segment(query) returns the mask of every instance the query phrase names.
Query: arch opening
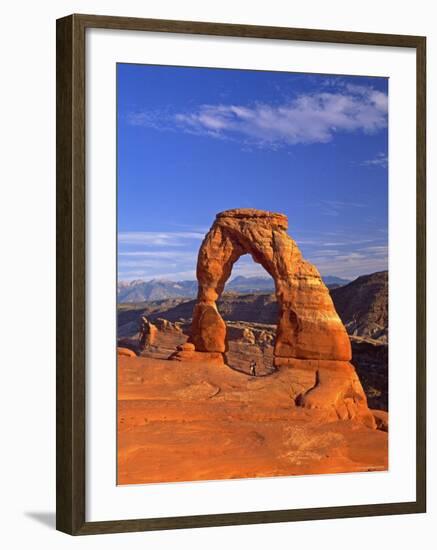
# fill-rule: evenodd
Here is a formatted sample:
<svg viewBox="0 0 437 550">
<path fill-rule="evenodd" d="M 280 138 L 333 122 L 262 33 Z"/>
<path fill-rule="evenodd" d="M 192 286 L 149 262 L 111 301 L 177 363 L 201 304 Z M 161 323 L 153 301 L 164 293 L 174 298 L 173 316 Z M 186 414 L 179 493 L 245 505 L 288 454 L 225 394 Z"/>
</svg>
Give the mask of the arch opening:
<svg viewBox="0 0 437 550">
<path fill-rule="evenodd" d="M 247 252 L 239 257 L 234 263 L 230 274 L 223 291 L 217 301 L 217 308 L 226 325 L 226 330 L 224 360 L 229 367 L 250 376 L 263 377 L 275 373 L 277 369 L 274 365 L 274 346 L 276 337 L 278 309 L 275 294 L 274 279 L 261 265 L 256 262 L 251 254 Z M 259 265 L 259 269 L 250 271 L 248 275 L 239 276 L 239 268 L 250 263 L 254 266 Z"/>
</svg>

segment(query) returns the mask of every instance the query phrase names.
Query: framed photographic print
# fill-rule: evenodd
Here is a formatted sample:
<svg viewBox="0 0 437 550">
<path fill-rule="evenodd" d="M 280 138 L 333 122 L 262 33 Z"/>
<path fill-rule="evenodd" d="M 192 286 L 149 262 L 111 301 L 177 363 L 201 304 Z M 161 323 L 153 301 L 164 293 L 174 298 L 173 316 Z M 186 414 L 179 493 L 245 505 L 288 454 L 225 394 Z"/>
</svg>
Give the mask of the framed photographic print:
<svg viewBox="0 0 437 550">
<path fill-rule="evenodd" d="M 72 15 L 57 21 L 57 529 L 75 535 L 425 512 L 426 507 L 425 386 L 425 168 L 426 164 L 425 37 L 82 15 Z"/>
</svg>

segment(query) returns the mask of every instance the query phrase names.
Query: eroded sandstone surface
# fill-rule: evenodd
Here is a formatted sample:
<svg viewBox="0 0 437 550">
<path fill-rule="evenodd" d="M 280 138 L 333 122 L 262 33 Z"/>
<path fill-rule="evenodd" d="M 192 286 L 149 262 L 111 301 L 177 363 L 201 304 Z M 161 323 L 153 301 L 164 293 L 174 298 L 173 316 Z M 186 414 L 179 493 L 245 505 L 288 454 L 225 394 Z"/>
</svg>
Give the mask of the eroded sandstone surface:
<svg viewBox="0 0 437 550">
<path fill-rule="evenodd" d="M 208 358 L 208 353 L 195 352 L 197 357 L 196 361 L 181 359 L 177 361 L 120 355 L 118 373 L 118 484 L 125 484 L 281 476 L 386 470 L 388 465 L 387 432 L 370 428 L 347 410 L 333 406 L 318 408 L 316 394 L 310 408 L 297 406 L 298 397 L 307 394 L 309 398 L 316 383 L 317 371 L 321 369 L 323 375 L 329 376 L 329 364 L 322 365 L 317 361 L 296 360 L 294 365 L 284 366 L 268 376 L 252 377 L 230 368 L 217 358 Z M 193 352 L 189 346 L 185 351 Z"/>
</svg>

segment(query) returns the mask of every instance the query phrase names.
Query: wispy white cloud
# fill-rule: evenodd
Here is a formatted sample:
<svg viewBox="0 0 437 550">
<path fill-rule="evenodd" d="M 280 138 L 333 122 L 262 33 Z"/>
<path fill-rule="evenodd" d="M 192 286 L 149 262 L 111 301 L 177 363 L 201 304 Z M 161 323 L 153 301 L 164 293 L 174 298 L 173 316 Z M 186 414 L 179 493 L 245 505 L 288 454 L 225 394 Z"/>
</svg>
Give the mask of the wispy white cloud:
<svg viewBox="0 0 437 550">
<path fill-rule="evenodd" d="M 298 230 L 294 236 L 305 258 L 313 263 L 323 276 L 332 275 L 352 279 L 360 275 L 388 269 L 388 256 L 387 233 L 386 228 L 372 226 L 363 230 L 363 234 L 353 233 L 345 229 L 339 229 L 334 232 L 316 232 L 308 239 Z M 361 208 L 360 203 L 356 202 L 357 209 Z M 302 234 L 303 239 L 299 238 Z"/>
<path fill-rule="evenodd" d="M 158 246 L 162 245 L 171 246 L 183 246 L 187 240 L 200 240 L 204 238 L 204 233 L 198 232 L 120 232 L 118 236 L 118 242 L 122 244 L 132 244 L 153 245 Z"/>
<path fill-rule="evenodd" d="M 118 238 L 118 271 L 120 280 L 142 279 L 147 280 L 155 278 L 168 278 L 178 281 L 182 273 L 189 273 L 192 279 L 195 270 L 199 245 L 205 234 L 199 231 L 172 231 L 152 232 L 145 231 L 141 232 L 120 232 Z"/>
<path fill-rule="evenodd" d="M 361 166 L 379 167 L 383 168 L 387 168 L 388 164 L 388 157 L 386 153 L 380 152 L 372 159 L 365 160 L 360 163 Z"/>
<path fill-rule="evenodd" d="M 162 113 L 150 112 L 131 113 L 127 118 L 131 124 L 165 130 L 172 129 L 222 139 L 236 139 L 245 143 L 265 147 L 278 147 L 303 143 L 325 143 L 331 141 L 335 133 L 360 131 L 366 133 L 373 133 L 387 126 L 388 99 L 386 94 L 371 87 L 363 86 L 346 85 L 331 91 L 303 94 L 279 104 L 258 103 L 247 105 L 227 104 L 201 105 L 195 110 L 170 114 L 166 111 Z"/>
<path fill-rule="evenodd" d="M 360 275 L 388 269 L 388 248 L 385 244 L 380 246 L 370 246 L 358 248 L 352 251 L 326 250 L 317 250 L 309 254 L 307 258 L 316 265 L 322 275 L 331 275 L 343 277 L 353 278 Z"/>
<path fill-rule="evenodd" d="M 130 112 L 126 114 L 126 122 L 132 126 L 142 126 L 152 128 L 158 130 L 172 130 L 174 129 L 171 123 L 174 115 L 167 109 L 163 110 L 153 110 Z"/>
<path fill-rule="evenodd" d="M 196 276 L 195 269 L 193 269 L 182 271 L 168 271 L 164 270 L 155 272 L 151 275 L 146 271 L 140 269 L 136 270 L 124 270 L 120 269 L 118 273 L 118 282 L 131 281 L 136 279 L 146 281 L 159 279 L 162 280 L 176 281 L 189 280 L 195 280 Z"/>
<path fill-rule="evenodd" d="M 287 103 L 280 105 L 258 104 L 251 106 L 227 105 L 203 105 L 196 112 L 177 114 L 176 121 L 187 129 L 219 137 L 223 135 L 238 135 L 263 144 L 287 144 L 329 142 L 337 131 L 360 131 L 371 133 L 387 126 L 387 96 L 371 88 L 357 87 L 340 92 L 323 92 L 310 95 L 302 95 Z"/>
<path fill-rule="evenodd" d="M 366 205 L 362 203 L 352 202 L 348 201 L 328 200 L 324 200 L 320 203 L 325 204 L 331 206 L 331 207 L 340 209 L 343 208 L 348 208 L 353 207 L 358 208 L 362 208 L 366 207 Z"/>
<path fill-rule="evenodd" d="M 388 251 L 388 246 L 386 245 L 377 245 L 375 246 L 368 246 L 363 248 L 362 250 L 368 253 L 371 253 L 375 255 L 380 255 L 384 256 L 387 255 Z"/>
<path fill-rule="evenodd" d="M 119 252 L 119 257 L 118 264 L 120 268 L 135 268 L 169 269 L 180 268 L 185 265 L 195 266 L 197 261 L 197 251 L 190 252 L 176 253 L 163 251 L 134 252 Z"/>
<path fill-rule="evenodd" d="M 117 254 L 122 258 L 126 257 L 133 258 L 152 258 L 175 259 L 190 259 L 194 256 L 192 252 L 173 251 L 150 250 L 146 251 L 121 251 Z"/>
<path fill-rule="evenodd" d="M 329 242 L 317 243 L 321 246 L 331 247 L 334 246 L 334 247 L 341 246 L 341 247 L 348 246 L 354 246 L 372 242 L 376 239 L 345 239 L 345 240 L 333 242 Z"/>
<path fill-rule="evenodd" d="M 318 202 L 311 205 L 319 209 L 322 215 L 333 216 L 339 216 L 344 209 L 359 208 L 364 208 L 367 206 L 364 204 L 355 202 L 332 200 L 322 200 Z"/>
<path fill-rule="evenodd" d="M 205 234 L 209 231 L 210 227 L 208 226 L 196 225 L 184 223 L 169 221 L 169 225 L 170 225 L 174 227 L 181 228 L 184 232 L 195 233 L 200 233 Z"/>
<path fill-rule="evenodd" d="M 127 269 L 136 270 L 141 268 L 145 270 L 158 269 L 173 269 L 178 267 L 178 263 L 165 260 L 161 260 L 157 259 L 155 260 L 152 259 L 148 260 L 137 260 L 131 261 L 121 260 L 118 264 L 120 269 Z"/>
<path fill-rule="evenodd" d="M 204 237 L 204 233 L 192 231 L 182 232 L 126 232 L 120 234 L 120 244 L 118 254 L 118 262 L 119 280 L 144 279 L 194 280 L 200 239 Z M 344 229 L 333 232 L 314 232 L 302 231 L 290 232 L 303 252 L 304 257 L 316 265 L 322 275 L 331 275 L 348 278 L 353 278 L 362 274 L 387 269 L 388 263 L 388 251 L 385 230 L 373 226 L 372 232 L 365 233 L 366 239 L 359 234 L 352 234 Z M 257 276 L 267 275 L 264 269 L 253 261 L 250 255 L 244 255 L 234 266 L 232 275 Z M 365 205 L 334 200 L 329 202 L 332 208 L 346 208 L 352 204 L 358 209 Z"/>
</svg>

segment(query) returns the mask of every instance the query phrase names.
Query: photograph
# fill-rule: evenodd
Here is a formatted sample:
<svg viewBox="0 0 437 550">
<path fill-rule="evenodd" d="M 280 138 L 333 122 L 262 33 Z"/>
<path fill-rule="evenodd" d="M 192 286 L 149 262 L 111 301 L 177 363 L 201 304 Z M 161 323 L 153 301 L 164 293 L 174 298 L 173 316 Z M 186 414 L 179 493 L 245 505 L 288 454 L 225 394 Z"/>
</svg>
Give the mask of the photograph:
<svg viewBox="0 0 437 550">
<path fill-rule="evenodd" d="M 5 549 L 94 550 L 104 542 L 106 549 L 265 550 L 284 541 L 304 550 L 415 550 L 421 541 L 436 538 L 437 501 L 432 490 L 437 437 L 427 437 L 437 416 L 437 401 L 432 398 L 437 346 L 437 284 L 436 207 L 437 164 L 432 154 L 437 128 L 437 109 L 430 108 L 437 86 L 437 44 L 433 4 L 419 0 L 407 11 L 392 0 L 360 6 L 342 0 L 303 2 L 212 2 L 164 0 L 157 2 L 83 0 L 42 3 L 16 1 L 3 6 L 3 143 L 2 174 L 3 296 L 3 364 L 2 545 Z M 23 328 L 23 316 L 32 310 L 39 318 L 30 331 Z"/>
<path fill-rule="evenodd" d="M 389 469 L 388 440 L 389 419 L 388 368 L 389 325 L 388 314 L 388 129 L 389 79 L 384 77 L 117 63 L 117 332 L 116 336 L 117 370 L 117 485 L 123 485 L 384 471 Z"/>
</svg>

